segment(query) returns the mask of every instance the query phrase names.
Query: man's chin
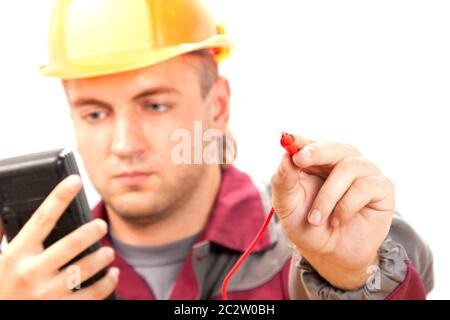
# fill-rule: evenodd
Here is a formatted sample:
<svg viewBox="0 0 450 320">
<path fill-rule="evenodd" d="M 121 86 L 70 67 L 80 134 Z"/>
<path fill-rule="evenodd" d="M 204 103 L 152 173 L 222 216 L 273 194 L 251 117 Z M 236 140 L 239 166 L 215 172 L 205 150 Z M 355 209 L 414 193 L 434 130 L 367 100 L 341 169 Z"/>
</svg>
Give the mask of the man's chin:
<svg viewBox="0 0 450 320">
<path fill-rule="evenodd" d="M 140 219 L 153 219 L 160 215 L 161 211 L 154 198 L 154 195 L 150 194 L 147 192 L 130 192 L 122 194 L 112 196 L 110 201 L 104 199 L 108 207 L 113 210 L 113 212 L 119 216 L 124 219 L 133 219 L 131 220 Z"/>
</svg>

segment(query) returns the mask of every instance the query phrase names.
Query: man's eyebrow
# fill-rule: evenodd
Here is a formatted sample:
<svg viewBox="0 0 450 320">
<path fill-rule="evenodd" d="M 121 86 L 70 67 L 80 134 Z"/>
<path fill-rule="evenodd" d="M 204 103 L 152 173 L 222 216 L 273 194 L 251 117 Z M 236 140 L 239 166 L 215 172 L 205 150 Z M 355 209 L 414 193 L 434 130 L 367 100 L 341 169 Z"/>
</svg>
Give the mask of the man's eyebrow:
<svg viewBox="0 0 450 320">
<path fill-rule="evenodd" d="M 109 104 L 103 101 L 97 99 L 91 98 L 78 98 L 71 104 L 75 107 L 92 106 L 107 107 L 111 106 Z"/>
<path fill-rule="evenodd" d="M 156 88 L 148 89 L 134 96 L 132 100 L 135 101 L 151 96 L 159 94 L 168 93 L 173 93 L 177 94 L 181 93 L 178 89 L 169 87 L 158 87 Z"/>
<path fill-rule="evenodd" d="M 158 87 L 156 88 L 148 89 L 141 92 L 133 97 L 132 100 L 135 101 L 151 96 L 159 94 L 168 93 L 181 93 L 180 91 L 174 88 L 166 87 Z M 75 107 L 81 107 L 89 105 L 89 106 L 110 107 L 110 104 L 106 102 L 93 98 L 78 98 L 71 104 Z"/>
</svg>

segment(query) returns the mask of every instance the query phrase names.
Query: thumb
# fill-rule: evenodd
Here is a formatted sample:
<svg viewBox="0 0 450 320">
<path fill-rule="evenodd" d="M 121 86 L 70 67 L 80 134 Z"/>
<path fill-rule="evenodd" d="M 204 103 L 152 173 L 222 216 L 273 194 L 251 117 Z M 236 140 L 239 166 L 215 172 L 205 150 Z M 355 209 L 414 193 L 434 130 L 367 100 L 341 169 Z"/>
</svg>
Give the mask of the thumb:
<svg viewBox="0 0 450 320">
<path fill-rule="evenodd" d="M 301 172 L 298 167 L 296 167 L 288 153 L 284 154 L 277 170 L 273 175 L 271 180 L 272 186 L 272 200 L 275 211 L 280 218 L 287 217 L 295 208 L 299 201 L 303 201 L 305 197 L 305 190 L 300 180 L 300 176 Z"/>
</svg>

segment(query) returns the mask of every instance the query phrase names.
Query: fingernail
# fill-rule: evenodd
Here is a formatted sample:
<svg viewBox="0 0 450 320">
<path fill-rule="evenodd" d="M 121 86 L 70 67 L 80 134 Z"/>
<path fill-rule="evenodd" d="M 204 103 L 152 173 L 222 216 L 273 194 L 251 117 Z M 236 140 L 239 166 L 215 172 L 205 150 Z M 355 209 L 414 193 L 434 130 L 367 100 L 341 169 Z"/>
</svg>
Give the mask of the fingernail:
<svg viewBox="0 0 450 320">
<path fill-rule="evenodd" d="M 114 256 L 114 251 L 113 249 L 109 247 L 106 247 L 103 249 L 105 253 L 109 258 L 113 258 Z"/>
<path fill-rule="evenodd" d="M 334 228 L 338 228 L 340 224 L 339 220 L 337 218 L 333 217 L 331 220 L 331 224 Z"/>
<path fill-rule="evenodd" d="M 308 146 L 304 147 L 300 152 L 300 154 L 304 159 L 308 159 L 312 157 L 312 153 L 310 148 Z"/>
<path fill-rule="evenodd" d="M 320 224 L 322 217 L 322 216 L 319 210 L 315 209 L 310 213 L 309 218 L 309 222 L 314 225 L 320 225 Z"/>
<path fill-rule="evenodd" d="M 68 186 L 74 189 L 77 189 L 79 186 L 81 182 L 81 181 L 80 177 L 77 175 L 72 175 L 67 178 L 67 182 Z"/>
<path fill-rule="evenodd" d="M 111 275 L 115 278 L 118 278 L 119 274 L 119 269 L 116 267 L 112 267 L 110 270 Z"/>
<path fill-rule="evenodd" d="M 106 222 L 100 219 L 96 219 L 96 221 L 97 225 L 101 228 L 103 232 L 106 232 L 108 227 Z"/>
</svg>

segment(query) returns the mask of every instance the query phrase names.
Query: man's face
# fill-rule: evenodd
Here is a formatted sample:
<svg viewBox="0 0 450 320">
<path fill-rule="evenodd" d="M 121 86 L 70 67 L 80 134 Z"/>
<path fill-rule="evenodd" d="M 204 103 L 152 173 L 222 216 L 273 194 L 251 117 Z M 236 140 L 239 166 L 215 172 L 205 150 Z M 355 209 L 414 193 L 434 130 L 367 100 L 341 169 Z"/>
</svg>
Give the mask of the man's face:
<svg viewBox="0 0 450 320">
<path fill-rule="evenodd" d="M 202 121 L 203 130 L 213 127 L 225 131 L 228 114 L 223 114 L 222 120 L 217 121 L 224 112 L 224 99 L 215 94 L 216 82 L 206 99 L 202 94 L 197 62 L 198 57 L 186 55 L 146 68 L 134 71 L 99 77 L 64 81 L 64 85 L 71 107 L 72 115 L 79 152 L 91 181 L 108 206 L 121 216 L 129 220 L 154 219 L 180 205 L 192 194 L 206 172 L 206 165 L 190 164 L 176 165 L 171 158 L 171 150 L 177 142 L 171 140 L 171 135 L 176 129 L 185 128 L 194 136 L 194 121 Z M 227 90 L 222 90 L 222 96 L 228 94 Z"/>
</svg>

